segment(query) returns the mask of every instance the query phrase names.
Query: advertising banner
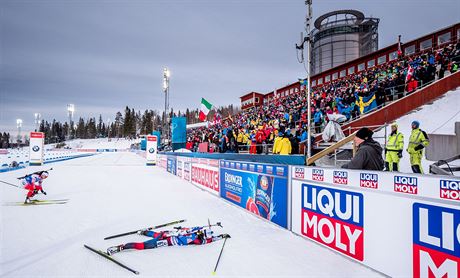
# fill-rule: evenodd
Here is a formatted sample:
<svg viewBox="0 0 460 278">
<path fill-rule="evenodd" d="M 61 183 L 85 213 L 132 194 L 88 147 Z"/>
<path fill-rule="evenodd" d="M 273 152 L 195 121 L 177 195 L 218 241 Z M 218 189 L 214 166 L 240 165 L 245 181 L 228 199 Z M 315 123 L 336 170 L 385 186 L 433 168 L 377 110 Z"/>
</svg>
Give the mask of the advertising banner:
<svg viewBox="0 0 460 278">
<path fill-rule="evenodd" d="M 269 220 L 283 227 L 288 228 L 288 166 L 268 164 L 260 164 L 245 162 L 240 162 L 221 160 L 220 165 L 220 171 L 221 197 L 261 217 Z"/>
<path fill-rule="evenodd" d="M 183 179 L 188 180 L 186 181 L 191 181 L 191 164 L 192 166 L 191 160 L 190 158 L 186 158 L 184 161 L 183 168 Z"/>
<path fill-rule="evenodd" d="M 180 158 L 182 157 L 177 157 L 176 162 L 176 175 L 181 178 L 183 179 L 183 165 L 184 161 Z"/>
<path fill-rule="evenodd" d="M 163 154 L 158 154 L 157 156 L 158 164 L 160 167 L 166 169 L 167 167 L 167 156 Z"/>
<path fill-rule="evenodd" d="M 45 136 L 43 132 L 31 132 L 30 135 L 29 159 L 29 164 L 32 165 L 42 165 L 43 163 L 44 149 L 44 140 Z"/>
<path fill-rule="evenodd" d="M 219 160 L 213 159 L 193 158 L 191 165 L 191 182 L 199 187 L 208 191 L 216 195 L 220 195 L 219 170 Z"/>
<path fill-rule="evenodd" d="M 172 143 L 184 143 L 187 141 L 186 132 L 186 118 L 184 117 L 173 117 L 171 126 L 172 128 Z"/>
<path fill-rule="evenodd" d="M 407 175 L 402 173 L 347 170 L 292 166 L 291 171 L 292 201 L 292 231 L 302 236 L 385 274 L 392 277 L 442 277 L 446 278 L 459 277 L 460 271 L 460 209 L 457 197 L 460 180 L 456 178 L 438 176 L 432 177 L 424 175 Z"/>
<path fill-rule="evenodd" d="M 190 171 L 191 173 L 191 159 L 192 158 L 188 157 L 177 156 L 177 160 L 176 165 L 177 167 L 176 174 L 179 178 L 180 177 L 185 180 L 190 181 L 191 176 Z"/>
<path fill-rule="evenodd" d="M 146 165 L 156 165 L 157 161 L 157 140 L 158 140 L 156 136 L 152 136 L 148 135 L 146 139 L 146 161 L 147 159 Z"/>
<path fill-rule="evenodd" d="M 167 169 L 166 167 L 167 172 L 172 173 L 170 174 L 176 175 L 176 156 L 167 156 Z"/>
</svg>

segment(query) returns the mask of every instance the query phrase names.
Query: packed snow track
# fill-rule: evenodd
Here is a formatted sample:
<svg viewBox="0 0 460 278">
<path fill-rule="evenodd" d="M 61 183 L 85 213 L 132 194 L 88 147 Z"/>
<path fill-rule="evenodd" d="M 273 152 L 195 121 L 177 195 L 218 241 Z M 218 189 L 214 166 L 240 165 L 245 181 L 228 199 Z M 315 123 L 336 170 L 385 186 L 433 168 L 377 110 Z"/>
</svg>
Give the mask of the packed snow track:
<svg viewBox="0 0 460 278">
<path fill-rule="evenodd" d="M 216 276 L 242 277 L 246 276 L 309 277 L 381 277 L 378 273 L 342 256 L 266 221 L 258 218 L 170 174 L 158 167 L 145 167 L 145 159 L 133 153 L 107 153 L 53 164 L 50 176 L 44 183 L 44 189 L 49 195 L 38 195 L 37 199 L 71 199 L 67 204 L 35 206 L 10 206 L 6 203 L 24 201 L 26 191 L 1 183 L 1 235 L 0 276 L 5 277 L 93 277 L 134 276 L 130 272 L 84 248 L 84 243 L 102 250 L 110 246 L 133 241 L 141 242 L 149 239 L 138 235 L 132 235 L 104 241 L 104 237 L 115 234 L 148 227 L 180 219 L 188 220 L 181 226 L 205 225 L 208 220 L 222 222 L 223 228 L 214 228 L 215 233 L 229 233 L 232 237 L 226 243 Z M 139 251 L 128 251 L 115 254 L 115 258 L 140 272 L 140 276 L 150 277 L 183 276 L 203 277 L 211 275 L 223 242 L 219 241 L 207 245 L 181 247 L 177 246 Z M 47 166 L 28 168 L 0 174 L 0 179 L 12 183 L 18 183 L 17 177 Z"/>
</svg>

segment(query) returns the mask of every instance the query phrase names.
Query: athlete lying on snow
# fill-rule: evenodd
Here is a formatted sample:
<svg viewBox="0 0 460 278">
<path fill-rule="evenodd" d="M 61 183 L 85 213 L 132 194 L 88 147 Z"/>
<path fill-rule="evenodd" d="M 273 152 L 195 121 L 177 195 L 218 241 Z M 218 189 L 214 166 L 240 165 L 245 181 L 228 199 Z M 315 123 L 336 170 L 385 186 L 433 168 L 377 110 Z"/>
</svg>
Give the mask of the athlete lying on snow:
<svg viewBox="0 0 460 278">
<path fill-rule="evenodd" d="M 144 242 L 135 242 L 109 247 L 107 250 L 107 254 L 111 255 L 126 249 L 135 249 L 139 250 L 176 245 L 200 245 L 210 243 L 225 238 L 230 238 L 230 235 L 226 234 L 222 234 L 217 236 L 213 236 L 213 232 L 210 228 L 204 227 L 199 227 L 185 228 L 179 227 L 175 230 L 169 231 L 161 231 L 157 232 L 148 230 L 139 231 L 138 234 L 153 238 Z"/>
</svg>

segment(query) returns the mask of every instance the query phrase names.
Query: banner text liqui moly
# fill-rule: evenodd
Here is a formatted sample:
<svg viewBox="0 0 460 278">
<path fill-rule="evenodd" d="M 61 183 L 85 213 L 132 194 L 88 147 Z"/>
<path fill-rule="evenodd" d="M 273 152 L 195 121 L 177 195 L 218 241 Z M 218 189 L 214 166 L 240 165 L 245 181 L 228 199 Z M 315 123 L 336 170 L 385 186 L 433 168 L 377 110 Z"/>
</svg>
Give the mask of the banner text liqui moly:
<svg viewBox="0 0 460 278">
<path fill-rule="evenodd" d="M 418 188 L 418 182 L 417 177 L 399 176 L 394 176 L 394 191 L 396 192 L 400 192 L 410 194 L 417 194 Z"/>
<path fill-rule="evenodd" d="M 317 186 L 316 185 L 302 184 L 302 214 L 301 233 L 305 236 L 359 261 L 363 261 L 364 255 L 364 236 L 363 195 L 359 193 Z"/>
<path fill-rule="evenodd" d="M 348 184 L 348 172 L 344 171 L 333 171 L 333 183 L 337 184 L 341 184 L 345 185 Z"/>
<path fill-rule="evenodd" d="M 324 181 L 324 170 L 322 169 L 312 169 L 312 180 L 317 181 Z"/>
<path fill-rule="evenodd" d="M 413 277 L 424 277 L 455 278 L 460 277 L 460 210 L 419 203 L 413 203 Z"/>
<path fill-rule="evenodd" d="M 460 180 L 440 180 L 440 198 L 454 200 L 460 201 Z"/>
<path fill-rule="evenodd" d="M 360 173 L 360 187 L 378 189 L 378 174 L 368 173 Z"/>
</svg>

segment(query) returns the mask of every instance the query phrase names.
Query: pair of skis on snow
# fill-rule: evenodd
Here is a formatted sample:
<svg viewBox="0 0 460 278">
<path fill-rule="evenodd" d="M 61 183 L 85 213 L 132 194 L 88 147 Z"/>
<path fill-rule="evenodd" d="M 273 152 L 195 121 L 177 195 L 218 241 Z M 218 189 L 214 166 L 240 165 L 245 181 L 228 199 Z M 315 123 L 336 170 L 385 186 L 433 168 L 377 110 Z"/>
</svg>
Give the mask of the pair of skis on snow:
<svg viewBox="0 0 460 278">
<path fill-rule="evenodd" d="M 137 275 L 139 272 L 133 269 L 121 262 L 111 256 L 105 252 L 102 251 L 94 248 L 85 244 L 84 247 L 93 252 L 107 259 L 124 268 Z M 120 237 L 124 236 L 138 233 L 139 231 L 148 230 L 153 230 L 172 225 L 175 225 L 186 221 L 184 218 L 183 220 L 179 220 L 151 227 L 144 229 L 123 233 L 111 236 L 104 238 L 104 240 Z M 220 258 L 222 254 L 223 248 L 227 239 L 228 238 L 225 238 L 217 263 L 214 269 L 213 274 L 215 274 Z M 209 219 L 208 221 L 208 225 L 209 227 L 214 226 L 218 226 L 222 227 L 221 223 L 219 221 L 215 224 L 210 224 Z"/>
<path fill-rule="evenodd" d="M 61 204 L 65 204 L 70 200 L 68 199 L 63 199 L 45 200 L 36 200 L 32 199 L 34 200 L 30 200 L 30 203 L 18 202 L 8 202 L 3 205 L 8 206 L 25 206 L 44 205 Z"/>
</svg>

